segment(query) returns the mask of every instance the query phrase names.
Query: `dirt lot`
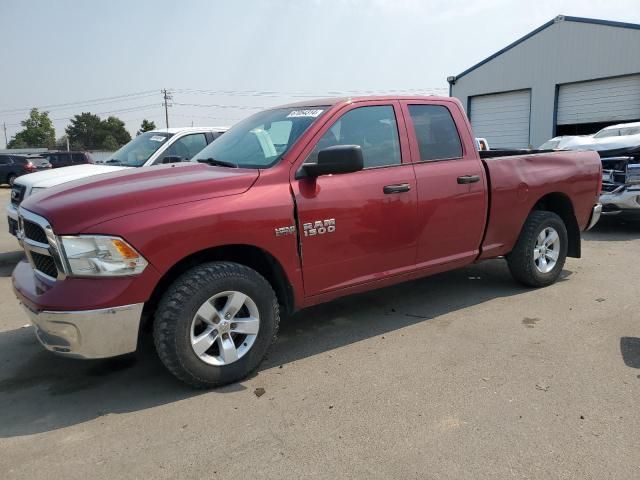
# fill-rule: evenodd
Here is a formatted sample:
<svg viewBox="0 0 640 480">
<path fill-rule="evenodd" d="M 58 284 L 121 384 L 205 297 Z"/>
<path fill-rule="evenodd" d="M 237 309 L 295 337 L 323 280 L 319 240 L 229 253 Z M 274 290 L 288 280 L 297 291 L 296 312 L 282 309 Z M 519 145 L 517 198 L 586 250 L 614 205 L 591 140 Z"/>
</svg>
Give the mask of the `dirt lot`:
<svg viewBox="0 0 640 480">
<path fill-rule="evenodd" d="M 109 361 L 81 362 L 55 357 L 39 347 L 11 291 L 11 270 L 20 255 L 15 241 L 2 229 L 0 242 L 0 470 L 2 479 L 79 478 L 388 478 L 493 479 L 513 478 L 640 479 L 640 266 L 640 225 L 606 221 L 584 237 L 582 260 L 569 259 L 561 282 L 543 290 L 527 290 L 513 283 L 503 261 L 495 260 L 434 277 L 337 301 L 299 313 L 283 323 L 280 338 L 265 364 L 253 378 L 217 391 L 199 392 L 185 388 L 162 369 L 148 341 L 137 355 Z M 8 202 L 8 189 L 1 187 L 0 206 Z M 260 398 L 254 392 L 259 387 L 266 391 Z"/>
</svg>

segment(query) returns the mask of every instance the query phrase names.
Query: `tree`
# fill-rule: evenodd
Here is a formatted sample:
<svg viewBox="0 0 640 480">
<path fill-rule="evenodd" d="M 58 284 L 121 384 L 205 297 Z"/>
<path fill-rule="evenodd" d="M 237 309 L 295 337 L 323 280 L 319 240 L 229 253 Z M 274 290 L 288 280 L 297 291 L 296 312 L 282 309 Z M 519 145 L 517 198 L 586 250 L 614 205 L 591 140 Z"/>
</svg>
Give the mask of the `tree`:
<svg viewBox="0 0 640 480">
<path fill-rule="evenodd" d="M 109 151 L 113 151 L 118 150 L 119 146 L 117 140 L 110 134 L 108 134 L 105 138 L 102 143 L 102 148 L 105 150 Z"/>
<path fill-rule="evenodd" d="M 84 112 L 79 115 L 76 115 L 71 119 L 70 124 L 65 130 L 73 149 L 83 150 L 86 149 L 93 149 L 101 147 L 102 142 L 104 139 L 101 128 L 102 121 L 98 116 L 88 112 Z"/>
<path fill-rule="evenodd" d="M 16 134 L 7 145 L 8 148 L 49 147 L 55 145 L 55 131 L 51 120 L 48 115 L 48 112 L 39 112 L 38 108 L 33 108 L 30 112 L 29 118 L 20 122 L 24 129 Z"/>
<path fill-rule="evenodd" d="M 102 120 L 96 115 L 86 112 L 79 115 L 75 115 L 66 129 L 67 134 L 71 144 L 74 149 L 95 149 L 116 150 L 131 140 L 130 134 L 126 131 L 124 122 L 116 117 L 110 116 L 106 120 Z"/>
<path fill-rule="evenodd" d="M 116 117 L 111 116 L 102 122 L 102 146 L 106 149 L 104 143 L 109 135 L 113 137 L 118 148 L 129 142 L 131 140 L 131 136 L 125 128 L 124 122 Z M 109 144 L 113 146 L 113 143 Z"/>
<path fill-rule="evenodd" d="M 154 122 L 152 121 L 148 121 L 147 119 L 143 119 L 139 130 L 137 131 L 136 135 L 140 135 L 142 133 L 149 131 L 155 130 L 156 126 Z"/>
</svg>

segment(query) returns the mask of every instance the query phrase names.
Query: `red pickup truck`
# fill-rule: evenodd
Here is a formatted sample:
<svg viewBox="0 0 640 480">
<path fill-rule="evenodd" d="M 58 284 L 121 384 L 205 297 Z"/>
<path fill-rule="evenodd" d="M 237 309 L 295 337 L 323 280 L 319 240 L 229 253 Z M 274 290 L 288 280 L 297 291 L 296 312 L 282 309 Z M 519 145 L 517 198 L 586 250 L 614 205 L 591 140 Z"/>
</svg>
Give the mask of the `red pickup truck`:
<svg viewBox="0 0 640 480">
<path fill-rule="evenodd" d="M 598 221 L 602 165 L 596 152 L 562 152 L 480 158 L 470 126 L 459 101 L 446 97 L 372 97 L 321 100 L 269 109 L 240 122 L 196 156 L 197 163 L 174 164 L 97 176 L 87 183 L 78 182 L 50 189 L 23 202 L 19 211 L 19 235 L 27 256 L 13 271 L 14 291 L 33 322 L 38 339 L 48 350 L 75 358 L 101 358 L 135 352 L 140 332 L 152 331 L 159 358 L 175 376 L 194 387 L 211 387 L 239 380 L 257 367 L 277 334 L 280 315 L 343 296 L 465 266 L 479 260 L 504 256 L 516 281 L 538 288 L 556 281 L 567 256 L 580 257 L 580 233 Z"/>
</svg>

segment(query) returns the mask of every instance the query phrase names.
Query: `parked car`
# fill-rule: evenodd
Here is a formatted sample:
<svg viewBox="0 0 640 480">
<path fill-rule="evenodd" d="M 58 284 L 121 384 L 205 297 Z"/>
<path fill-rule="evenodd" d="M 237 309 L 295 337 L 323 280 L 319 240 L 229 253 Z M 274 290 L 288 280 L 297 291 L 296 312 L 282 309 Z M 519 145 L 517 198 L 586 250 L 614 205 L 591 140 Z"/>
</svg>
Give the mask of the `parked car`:
<svg viewBox="0 0 640 480">
<path fill-rule="evenodd" d="M 8 218 L 9 232 L 15 236 L 17 229 L 17 208 L 24 199 L 35 193 L 51 187 L 105 173 L 136 167 L 148 166 L 189 160 L 202 149 L 225 132 L 228 127 L 191 127 L 189 128 L 173 128 L 156 130 L 144 133 L 136 137 L 117 151 L 109 158 L 99 164 L 87 164 L 75 165 L 47 172 L 41 172 L 20 178 L 13 186 L 11 202 L 6 208 Z"/>
<path fill-rule="evenodd" d="M 51 168 L 51 166 L 46 159 L 40 156 L 34 156 L 28 157 L 20 155 L 6 154 L 0 154 L 0 183 L 4 183 L 9 185 L 13 185 L 16 179 L 20 176 L 42 170 L 47 170 Z"/>
<path fill-rule="evenodd" d="M 587 135 L 566 135 L 564 136 L 560 136 L 554 137 L 544 143 L 540 145 L 539 150 L 567 150 L 566 146 L 583 138 L 588 137 Z"/>
<path fill-rule="evenodd" d="M 52 164 L 52 168 L 57 168 L 90 163 L 93 163 L 91 156 L 88 152 L 74 151 L 52 151 L 40 154 Z"/>
<path fill-rule="evenodd" d="M 581 257 L 580 233 L 598 221 L 602 163 L 595 152 L 562 152 L 496 157 L 493 151 L 477 152 L 471 126 L 458 99 L 427 97 L 366 97 L 322 100 L 269 109 L 240 122 L 194 157 L 198 163 L 165 165 L 156 168 L 106 174 L 64 189 L 56 188 L 25 200 L 19 210 L 20 233 L 27 260 L 18 263 L 13 274 L 13 289 L 35 327 L 36 336 L 47 349 L 73 358 L 103 358 L 136 351 L 140 332 L 151 328 L 159 357 L 169 371 L 193 387 L 211 387 L 239 380 L 258 367 L 275 337 L 281 315 L 347 295 L 461 267 L 483 259 L 505 256 L 514 279 L 530 287 L 544 287 L 557 281 L 567 256 Z"/>
<path fill-rule="evenodd" d="M 583 150 L 606 151 L 616 149 L 636 147 L 640 145 L 640 122 L 629 123 L 613 125 L 606 127 L 594 134 L 589 136 L 577 136 L 570 141 L 565 143 L 563 148 L 573 150 Z"/>
</svg>

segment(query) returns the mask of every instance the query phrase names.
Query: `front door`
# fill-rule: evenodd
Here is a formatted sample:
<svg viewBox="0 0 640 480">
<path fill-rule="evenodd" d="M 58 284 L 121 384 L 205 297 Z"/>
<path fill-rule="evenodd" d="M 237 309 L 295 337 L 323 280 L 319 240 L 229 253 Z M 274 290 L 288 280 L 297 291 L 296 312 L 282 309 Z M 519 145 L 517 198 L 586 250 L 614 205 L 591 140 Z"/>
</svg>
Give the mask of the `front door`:
<svg viewBox="0 0 640 480">
<path fill-rule="evenodd" d="M 292 180 L 292 189 L 295 196 L 300 232 L 305 294 L 311 296 L 375 280 L 379 277 L 402 273 L 413 269 L 416 252 L 416 182 L 412 164 L 408 164 L 409 150 L 403 123 L 396 121 L 401 112 L 398 102 L 371 101 L 347 106 L 334 121 L 320 132 L 320 138 L 305 159 L 305 164 L 316 161 L 319 150 L 335 145 L 360 145 L 363 151 L 364 170 L 353 173 Z"/>
</svg>

